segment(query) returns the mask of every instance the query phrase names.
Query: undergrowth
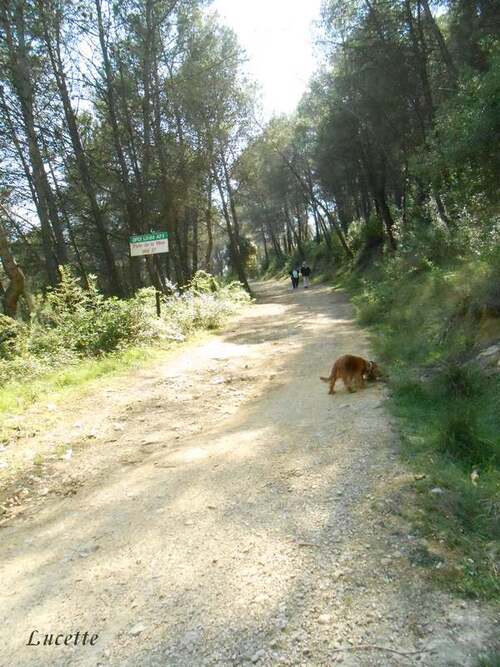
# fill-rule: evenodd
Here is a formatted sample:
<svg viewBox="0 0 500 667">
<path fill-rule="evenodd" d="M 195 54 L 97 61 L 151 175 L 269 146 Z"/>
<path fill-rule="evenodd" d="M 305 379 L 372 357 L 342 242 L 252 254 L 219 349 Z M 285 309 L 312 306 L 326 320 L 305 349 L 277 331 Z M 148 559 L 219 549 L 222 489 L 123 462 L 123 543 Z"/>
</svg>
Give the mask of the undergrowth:
<svg viewBox="0 0 500 667">
<path fill-rule="evenodd" d="M 433 577 L 463 595 L 490 599 L 500 596 L 498 565 L 500 529 L 500 373 L 480 367 L 477 356 L 480 348 L 500 341 L 500 319 L 490 306 L 498 271 L 497 256 L 441 268 L 426 261 L 416 265 L 400 258 L 380 264 L 369 273 L 350 278 L 348 284 L 361 322 L 372 327 L 376 352 L 389 376 L 390 408 L 399 420 L 403 455 L 419 475 L 414 487 L 419 504 L 411 514 L 423 536 L 445 545 L 450 555 L 445 566 L 433 570 Z"/>
<path fill-rule="evenodd" d="M 156 316 L 154 288 L 141 289 L 134 298 L 127 300 L 102 297 L 91 278 L 89 289 L 84 289 L 70 271 L 61 267 L 61 283 L 36 305 L 29 324 L 0 315 L 0 414 L 21 409 L 46 393 L 67 386 L 74 386 L 117 370 L 124 369 L 150 356 L 153 348 L 164 348 L 184 340 L 198 331 L 215 329 L 241 304 L 248 302 L 250 298 L 237 282 L 225 285 L 200 270 L 185 290 L 163 298 L 160 318 Z"/>
</svg>

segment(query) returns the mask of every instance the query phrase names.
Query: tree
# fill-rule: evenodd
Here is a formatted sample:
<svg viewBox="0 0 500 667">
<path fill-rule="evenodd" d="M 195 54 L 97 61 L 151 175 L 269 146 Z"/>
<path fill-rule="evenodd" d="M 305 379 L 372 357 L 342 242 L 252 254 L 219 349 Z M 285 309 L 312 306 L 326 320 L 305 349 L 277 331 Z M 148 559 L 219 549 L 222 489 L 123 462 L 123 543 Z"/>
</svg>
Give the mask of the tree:
<svg viewBox="0 0 500 667">
<path fill-rule="evenodd" d="M 15 318 L 17 314 L 18 303 L 21 296 L 26 296 L 26 302 L 29 308 L 30 300 L 27 296 L 25 282 L 25 277 L 23 272 L 18 265 L 11 251 L 6 228 L 3 221 L 6 210 L 3 204 L 0 202 L 0 258 L 4 270 L 9 282 L 7 286 L 3 291 L 2 297 L 4 314 L 10 317 Z"/>
</svg>

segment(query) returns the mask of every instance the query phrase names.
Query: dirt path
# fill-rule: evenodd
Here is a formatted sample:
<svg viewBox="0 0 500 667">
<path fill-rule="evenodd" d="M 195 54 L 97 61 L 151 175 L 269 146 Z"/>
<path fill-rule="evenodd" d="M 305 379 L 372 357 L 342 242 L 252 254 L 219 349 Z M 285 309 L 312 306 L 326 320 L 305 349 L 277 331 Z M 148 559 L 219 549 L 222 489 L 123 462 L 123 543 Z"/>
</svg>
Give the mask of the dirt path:
<svg viewBox="0 0 500 667">
<path fill-rule="evenodd" d="M 13 518 L 1 529 L 0 658 L 1 666 L 96 665 L 128 666 L 277 664 L 304 665 L 471 665 L 496 634 L 493 615 L 488 608 L 452 599 L 430 588 L 414 558 L 423 546 L 397 511 L 414 477 L 397 462 L 395 435 L 383 407 L 385 387 L 377 384 L 351 396 L 342 389 L 333 399 L 317 376 L 327 373 L 334 357 L 347 352 L 367 353 L 367 339 L 352 321 L 352 311 L 344 296 L 325 287 L 290 294 L 283 284 L 265 283 L 258 285 L 259 302 L 239 315 L 224 332 L 185 350 L 160 367 L 109 381 L 97 394 L 67 407 L 41 432 L 21 437 L 17 446 L 31 452 L 36 446 L 72 448 L 72 458 L 47 464 L 45 472 L 31 476 Z M 99 633 L 95 646 L 25 646 L 33 629 L 41 633 Z M 367 649 L 368 644 L 400 652 Z"/>
</svg>

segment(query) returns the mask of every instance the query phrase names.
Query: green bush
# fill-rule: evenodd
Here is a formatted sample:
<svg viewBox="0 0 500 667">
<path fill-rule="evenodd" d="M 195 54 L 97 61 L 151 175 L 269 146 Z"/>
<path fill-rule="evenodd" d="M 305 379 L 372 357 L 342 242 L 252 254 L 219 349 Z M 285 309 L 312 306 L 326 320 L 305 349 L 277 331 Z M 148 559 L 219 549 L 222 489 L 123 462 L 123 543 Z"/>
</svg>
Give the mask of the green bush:
<svg viewBox="0 0 500 667">
<path fill-rule="evenodd" d="M 106 298 L 98 291 L 95 280 L 91 275 L 89 287 L 85 290 L 68 268 L 61 267 L 61 283 L 49 292 L 44 302 L 37 305 L 30 327 L 4 316 L 0 316 L 0 384 L 11 380 L 33 378 L 53 369 L 76 363 L 80 359 L 107 355 L 134 345 L 152 344 L 158 341 L 182 340 L 196 330 L 217 328 L 238 305 L 248 302 L 250 298 L 238 282 L 221 285 L 210 275 L 201 271 L 196 274 L 185 292 L 163 298 L 161 318 L 156 317 L 155 288 L 143 288 L 131 299 Z"/>
<path fill-rule="evenodd" d="M 145 325 L 143 305 L 143 300 L 135 298 L 127 301 L 114 298 L 106 298 L 98 291 L 95 278 L 90 275 L 88 288 L 84 289 L 68 269 L 61 267 L 61 283 L 49 293 L 40 317 L 40 322 L 53 331 L 53 344 L 60 343 L 65 350 L 71 350 L 82 356 L 97 355 L 111 352 L 136 341 Z"/>
<path fill-rule="evenodd" d="M 27 332 L 27 327 L 22 323 L 0 313 L 0 359 L 9 359 L 20 354 L 25 343 Z"/>
<path fill-rule="evenodd" d="M 188 290 L 195 293 L 212 293 L 216 292 L 221 288 L 215 277 L 208 273 L 202 270 L 198 270 L 188 284 Z"/>
</svg>

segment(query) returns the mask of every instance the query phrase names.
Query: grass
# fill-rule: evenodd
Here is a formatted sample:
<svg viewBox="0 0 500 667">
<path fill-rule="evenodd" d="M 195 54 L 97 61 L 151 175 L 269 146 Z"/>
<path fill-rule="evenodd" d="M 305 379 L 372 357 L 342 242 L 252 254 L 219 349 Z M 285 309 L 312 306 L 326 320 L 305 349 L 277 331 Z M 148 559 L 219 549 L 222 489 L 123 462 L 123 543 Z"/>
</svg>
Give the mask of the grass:
<svg viewBox="0 0 500 667">
<path fill-rule="evenodd" d="M 488 654 L 481 656 L 478 661 L 476 667 L 500 667 L 500 652 L 493 652 Z"/>
<path fill-rule="evenodd" d="M 183 343 L 170 343 L 168 347 L 158 345 L 146 347 L 142 346 L 131 347 L 124 350 L 101 358 L 81 360 L 66 368 L 52 371 L 33 380 L 28 379 L 10 382 L 0 388 L 0 443 L 2 439 L 2 431 L 11 416 L 19 417 L 30 406 L 42 400 L 52 402 L 73 399 L 80 393 L 94 387 L 96 382 L 130 371 L 135 368 L 143 368 L 158 362 L 163 362 L 180 349 L 198 342 L 209 334 L 205 332 L 199 332 Z"/>
<path fill-rule="evenodd" d="M 389 408 L 398 420 L 402 455 L 415 472 L 426 476 L 413 484 L 418 504 L 408 508 L 408 514 L 423 537 L 442 546 L 448 553 L 442 568 L 429 568 L 433 579 L 462 596 L 486 599 L 499 599 L 498 555 L 500 542 L 500 409 L 500 374 L 485 374 L 474 362 L 475 350 L 486 341 L 480 339 L 481 323 L 474 314 L 482 310 L 473 303 L 476 293 L 484 293 L 484 285 L 478 284 L 477 277 L 489 275 L 479 269 L 472 278 L 469 267 L 461 266 L 449 271 L 433 270 L 411 275 L 380 271 L 369 279 L 347 281 L 361 322 L 371 327 L 375 350 L 390 378 Z M 489 341 L 500 339 L 500 320 L 488 328 Z M 471 475 L 475 470 L 480 474 L 474 485 Z M 430 493 L 437 486 L 442 492 Z"/>
<path fill-rule="evenodd" d="M 183 341 L 191 339 L 200 332 L 216 329 L 242 305 L 251 302 L 239 283 L 221 284 L 212 276 L 202 271 L 196 273 L 187 289 L 164 300 L 161 318 L 154 317 L 155 295 L 153 288 L 142 289 L 129 300 L 106 299 L 98 291 L 94 280 L 87 289 L 81 286 L 78 280 L 67 267 L 61 270 L 62 276 L 60 284 L 48 294 L 46 300 L 38 302 L 29 327 L 0 314 L 0 418 L 13 414 L 18 415 L 35 402 L 61 393 L 68 389 L 82 386 L 105 376 L 123 372 L 135 366 L 142 365 Z"/>
</svg>

